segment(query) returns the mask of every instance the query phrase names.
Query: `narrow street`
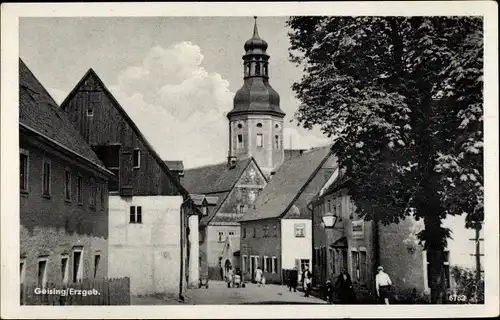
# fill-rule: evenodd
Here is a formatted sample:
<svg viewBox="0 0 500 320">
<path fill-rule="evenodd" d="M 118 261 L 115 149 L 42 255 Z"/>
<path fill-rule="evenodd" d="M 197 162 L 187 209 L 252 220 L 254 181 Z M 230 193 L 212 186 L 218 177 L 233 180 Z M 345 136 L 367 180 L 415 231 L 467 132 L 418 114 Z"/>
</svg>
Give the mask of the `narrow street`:
<svg viewBox="0 0 500 320">
<path fill-rule="evenodd" d="M 226 282 L 218 281 L 210 281 L 208 289 L 204 288 L 198 289 L 188 289 L 186 293 L 186 301 L 183 303 L 178 302 L 174 297 L 170 298 L 150 297 L 131 297 L 131 305 L 156 305 L 185 304 L 190 305 L 213 304 L 325 304 L 326 302 L 320 299 L 313 297 L 304 297 L 304 292 L 289 292 L 285 286 L 269 284 L 264 287 L 258 287 L 256 284 L 248 283 L 245 288 L 227 288 Z"/>
</svg>

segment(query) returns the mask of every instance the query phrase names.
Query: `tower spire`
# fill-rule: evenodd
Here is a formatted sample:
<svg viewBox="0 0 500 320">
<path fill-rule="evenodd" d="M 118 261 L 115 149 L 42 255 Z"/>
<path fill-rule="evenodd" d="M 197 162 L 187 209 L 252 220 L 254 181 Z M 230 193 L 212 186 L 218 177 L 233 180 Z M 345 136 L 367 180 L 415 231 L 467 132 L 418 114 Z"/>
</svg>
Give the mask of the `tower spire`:
<svg viewBox="0 0 500 320">
<path fill-rule="evenodd" d="M 257 20 L 257 16 L 254 16 L 254 25 L 253 38 L 260 38 L 258 33 Z"/>
</svg>

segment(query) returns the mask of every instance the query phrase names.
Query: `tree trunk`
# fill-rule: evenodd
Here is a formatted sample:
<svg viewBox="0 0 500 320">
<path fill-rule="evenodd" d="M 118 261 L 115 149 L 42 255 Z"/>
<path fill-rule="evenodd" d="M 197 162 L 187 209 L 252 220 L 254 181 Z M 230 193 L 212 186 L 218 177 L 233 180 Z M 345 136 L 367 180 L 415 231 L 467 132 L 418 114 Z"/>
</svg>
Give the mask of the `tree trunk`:
<svg viewBox="0 0 500 320">
<path fill-rule="evenodd" d="M 443 249 L 440 244 L 442 239 L 434 239 L 425 240 L 428 246 L 427 248 L 428 276 L 430 284 L 431 296 L 431 304 L 440 304 L 444 302 L 445 286 L 446 283 L 444 277 L 444 254 Z M 440 231 L 441 227 L 441 222 L 438 215 L 430 215 L 425 217 L 424 222 L 426 230 L 428 230 L 430 235 L 438 235 L 442 233 Z"/>
</svg>

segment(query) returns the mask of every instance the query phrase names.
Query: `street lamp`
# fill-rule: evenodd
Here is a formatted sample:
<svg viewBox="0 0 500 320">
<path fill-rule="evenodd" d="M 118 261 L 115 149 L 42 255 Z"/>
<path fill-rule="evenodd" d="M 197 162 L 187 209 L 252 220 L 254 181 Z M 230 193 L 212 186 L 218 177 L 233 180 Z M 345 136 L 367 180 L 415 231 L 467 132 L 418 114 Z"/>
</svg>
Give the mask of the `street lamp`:
<svg viewBox="0 0 500 320">
<path fill-rule="evenodd" d="M 338 217 L 338 216 L 330 212 L 327 212 L 326 214 L 322 216 L 322 221 L 325 228 L 333 229 L 337 221 Z"/>
</svg>

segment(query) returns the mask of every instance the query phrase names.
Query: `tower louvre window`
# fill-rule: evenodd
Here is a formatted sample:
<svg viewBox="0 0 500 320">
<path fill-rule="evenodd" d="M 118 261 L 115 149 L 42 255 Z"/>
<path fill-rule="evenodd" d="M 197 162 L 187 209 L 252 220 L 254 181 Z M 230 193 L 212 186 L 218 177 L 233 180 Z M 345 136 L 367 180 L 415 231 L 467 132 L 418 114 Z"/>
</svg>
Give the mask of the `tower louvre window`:
<svg viewBox="0 0 500 320">
<path fill-rule="evenodd" d="M 279 135 L 275 135 L 275 147 L 276 149 L 280 149 L 280 144 Z"/>
<path fill-rule="evenodd" d="M 242 134 L 238 134 L 237 139 L 237 148 L 239 149 L 243 148 L 243 136 Z"/>
<path fill-rule="evenodd" d="M 256 63 L 255 66 L 255 74 L 256 76 L 260 76 L 261 74 L 261 72 L 260 67 L 261 67 L 260 63 Z"/>
<path fill-rule="evenodd" d="M 263 135 L 261 134 L 257 134 L 257 147 L 262 147 L 263 145 Z"/>
</svg>

